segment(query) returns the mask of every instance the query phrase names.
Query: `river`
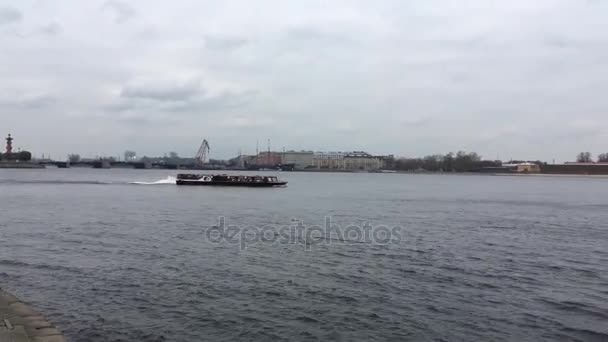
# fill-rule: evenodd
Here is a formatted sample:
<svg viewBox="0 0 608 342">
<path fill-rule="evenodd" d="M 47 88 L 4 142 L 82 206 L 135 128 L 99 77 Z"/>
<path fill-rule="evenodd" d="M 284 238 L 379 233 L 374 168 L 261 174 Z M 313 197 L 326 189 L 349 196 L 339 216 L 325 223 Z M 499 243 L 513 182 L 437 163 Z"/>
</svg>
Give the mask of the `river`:
<svg viewBox="0 0 608 342">
<path fill-rule="evenodd" d="M 608 178 L 576 176 L 566 177 L 518 176 L 313 173 L 272 173 L 290 182 L 287 188 L 264 189 L 197 187 L 181 187 L 171 184 L 176 171 L 142 170 L 47 169 L 43 170 L 0 170 L 0 286 L 26 300 L 61 328 L 70 341 L 162 341 L 241 340 L 306 341 L 311 340 L 410 341 L 608 341 Z"/>
</svg>

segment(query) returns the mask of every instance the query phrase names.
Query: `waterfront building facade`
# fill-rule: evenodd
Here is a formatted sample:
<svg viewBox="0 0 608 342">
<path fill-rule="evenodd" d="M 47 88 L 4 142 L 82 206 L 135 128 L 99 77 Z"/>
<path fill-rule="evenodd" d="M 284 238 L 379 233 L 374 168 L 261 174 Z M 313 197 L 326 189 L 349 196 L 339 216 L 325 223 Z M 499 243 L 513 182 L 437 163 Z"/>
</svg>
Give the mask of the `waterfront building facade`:
<svg viewBox="0 0 608 342">
<path fill-rule="evenodd" d="M 349 153 L 344 156 L 344 168 L 350 170 L 379 170 L 383 168 L 383 161 L 382 157 L 372 155 L 366 152 L 362 151 L 356 151 Z"/>
<path fill-rule="evenodd" d="M 279 152 L 269 152 L 263 151 L 265 152 L 260 152 L 257 157 L 256 164 L 260 166 L 271 167 L 275 167 L 282 164 L 282 160 L 281 155 Z"/>
<path fill-rule="evenodd" d="M 298 170 L 311 169 L 311 168 L 323 170 L 352 170 L 375 171 L 386 169 L 390 169 L 394 163 L 394 158 L 392 155 L 386 156 L 375 156 L 363 151 L 343 152 L 323 152 L 301 151 L 269 152 L 265 151 L 255 156 L 242 156 L 235 158 L 234 163 L 237 167 L 245 168 L 252 166 L 268 167 L 289 166 L 293 169 Z"/>
<path fill-rule="evenodd" d="M 287 151 L 281 153 L 281 165 L 293 165 L 295 169 L 304 169 L 309 168 L 314 166 L 314 153 L 311 151 Z"/>
<path fill-rule="evenodd" d="M 368 171 L 379 170 L 392 167 L 394 160 L 394 156 L 375 156 L 363 151 L 355 151 L 351 152 L 314 152 L 314 166 L 319 169 L 352 170 L 364 170 Z"/>
<path fill-rule="evenodd" d="M 313 162 L 315 167 L 319 169 L 344 169 L 344 155 L 347 153 L 341 152 L 315 152 L 313 158 Z"/>
</svg>

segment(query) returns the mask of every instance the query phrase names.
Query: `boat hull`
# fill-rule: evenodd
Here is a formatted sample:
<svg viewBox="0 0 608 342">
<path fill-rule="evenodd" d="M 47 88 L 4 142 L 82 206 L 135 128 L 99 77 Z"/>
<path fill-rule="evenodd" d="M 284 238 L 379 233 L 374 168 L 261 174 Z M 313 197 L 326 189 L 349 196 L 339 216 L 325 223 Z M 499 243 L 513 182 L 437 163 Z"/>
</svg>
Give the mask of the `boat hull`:
<svg viewBox="0 0 608 342">
<path fill-rule="evenodd" d="M 225 181 L 209 181 L 187 180 L 181 180 L 179 179 L 175 181 L 177 185 L 196 186 L 225 186 L 248 187 L 276 187 L 285 186 L 288 182 L 247 182 Z"/>
</svg>

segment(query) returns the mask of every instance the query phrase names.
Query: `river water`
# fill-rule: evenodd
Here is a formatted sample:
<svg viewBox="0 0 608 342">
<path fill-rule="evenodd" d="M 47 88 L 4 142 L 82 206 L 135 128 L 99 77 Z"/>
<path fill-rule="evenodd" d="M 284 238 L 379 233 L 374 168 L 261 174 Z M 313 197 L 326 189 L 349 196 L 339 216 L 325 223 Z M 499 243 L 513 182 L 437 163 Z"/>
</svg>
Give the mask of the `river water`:
<svg viewBox="0 0 608 342">
<path fill-rule="evenodd" d="M 441 341 L 608 341 L 608 177 L 578 177 L 301 173 L 278 173 L 290 186 L 272 189 L 179 187 L 170 183 L 176 172 L 152 170 L 49 169 L 45 170 L 0 170 L 0 285 L 30 303 L 60 327 L 71 341 L 121 341 L 282 340 Z"/>
</svg>

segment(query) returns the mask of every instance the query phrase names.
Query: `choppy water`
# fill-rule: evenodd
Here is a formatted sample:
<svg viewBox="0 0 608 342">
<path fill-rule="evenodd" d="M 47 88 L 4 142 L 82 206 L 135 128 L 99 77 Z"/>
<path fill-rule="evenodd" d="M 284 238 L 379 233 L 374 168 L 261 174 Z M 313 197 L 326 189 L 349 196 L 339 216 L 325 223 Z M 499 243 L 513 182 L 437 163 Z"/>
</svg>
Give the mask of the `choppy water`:
<svg viewBox="0 0 608 342">
<path fill-rule="evenodd" d="M 167 171 L 70 169 L 66 170 L 0 170 L 0 285 L 34 304 L 57 324 L 72 341 L 161 341 L 242 340 L 481 341 L 608 341 L 608 178 L 574 177 L 515 177 L 436 175 L 281 173 L 290 182 L 288 188 L 272 189 L 178 187 L 170 184 L 145 185 L 128 183 L 167 181 Z M 361 242 L 351 236 L 283 240 L 281 227 L 291 224 L 293 218 L 303 220 L 305 225 L 323 225 L 327 215 L 340 230 L 350 224 L 402 226 L 400 237 L 388 243 Z M 232 241 L 217 241 L 210 233 L 223 215 L 227 225 L 267 227 L 265 232 L 277 232 L 268 239 L 250 240 L 244 249 Z"/>
</svg>

